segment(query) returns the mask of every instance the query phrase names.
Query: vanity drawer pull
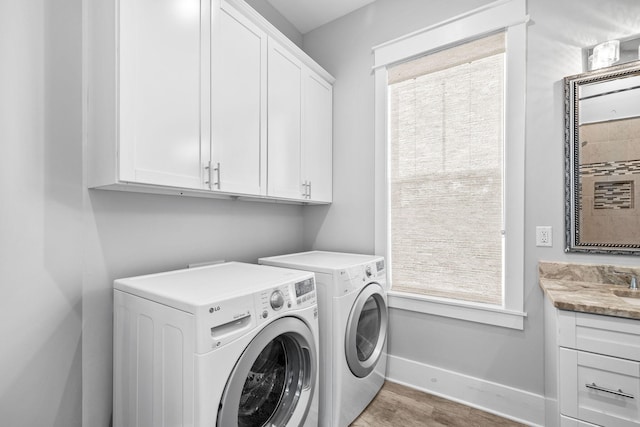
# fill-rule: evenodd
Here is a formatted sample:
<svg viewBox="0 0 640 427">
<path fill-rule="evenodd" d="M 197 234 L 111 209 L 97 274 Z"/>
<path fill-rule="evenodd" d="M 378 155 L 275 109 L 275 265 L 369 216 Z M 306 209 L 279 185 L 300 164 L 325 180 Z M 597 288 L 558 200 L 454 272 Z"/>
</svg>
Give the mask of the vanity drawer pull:
<svg viewBox="0 0 640 427">
<path fill-rule="evenodd" d="M 588 384 L 588 383 L 584 385 L 588 388 L 612 394 L 624 397 L 631 399 L 634 399 L 634 396 L 630 394 L 623 392 L 621 389 L 615 390 L 608 389 L 597 385 L 594 383 Z"/>
</svg>

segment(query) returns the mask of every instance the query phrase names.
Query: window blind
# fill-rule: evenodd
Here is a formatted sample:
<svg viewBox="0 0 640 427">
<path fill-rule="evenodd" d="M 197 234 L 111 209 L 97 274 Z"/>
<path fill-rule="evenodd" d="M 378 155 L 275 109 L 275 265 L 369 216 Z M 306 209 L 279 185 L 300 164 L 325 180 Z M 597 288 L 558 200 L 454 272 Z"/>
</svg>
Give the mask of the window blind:
<svg viewBox="0 0 640 427">
<path fill-rule="evenodd" d="M 392 282 L 394 290 L 492 304 L 503 304 L 503 180 L 505 49 L 504 33 L 499 33 L 397 65 L 389 69 L 390 186 L 391 190 L 390 223 Z"/>
</svg>

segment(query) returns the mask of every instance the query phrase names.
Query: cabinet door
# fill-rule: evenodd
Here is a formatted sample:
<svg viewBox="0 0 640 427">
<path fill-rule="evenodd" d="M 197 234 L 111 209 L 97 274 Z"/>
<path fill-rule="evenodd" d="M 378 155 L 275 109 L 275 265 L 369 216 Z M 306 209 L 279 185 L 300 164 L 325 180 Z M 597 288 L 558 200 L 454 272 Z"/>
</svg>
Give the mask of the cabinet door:
<svg viewBox="0 0 640 427">
<path fill-rule="evenodd" d="M 307 187 L 306 189 L 307 199 L 318 202 L 332 202 L 332 86 L 319 76 L 309 70 L 305 71 L 303 91 L 302 130 L 302 168 L 303 180 Z"/>
<path fill-rule="evenodd" d="M 269 43 L 268 66 L 268 196 L 296 199 L 303 199 L 301 175 L 301 98 L 302 64 L 286 50 L 270 39 Z"/>
<path fill-rule="evenodd" d="M 191 188 L 202 188 L 200 153 L 201 141 L 200 114 L 201 76 L 201 12 L 199 0 L 130 0 L 120 2 L 119 42 L 119 154 L 119 180 L 124 181 Z"/>
<path fill-rule="evenodd" d="M 244 16 L 223 1 L 218 10 L 214 10 L 214 19 L 212 27 L 212 145 L 211 149 L 212 175 L 211 189 L 228 192 L 261 195 L 266 194 L 266 122 L 263 118 L 266 112 L 267 35 Z"/>
</svg>

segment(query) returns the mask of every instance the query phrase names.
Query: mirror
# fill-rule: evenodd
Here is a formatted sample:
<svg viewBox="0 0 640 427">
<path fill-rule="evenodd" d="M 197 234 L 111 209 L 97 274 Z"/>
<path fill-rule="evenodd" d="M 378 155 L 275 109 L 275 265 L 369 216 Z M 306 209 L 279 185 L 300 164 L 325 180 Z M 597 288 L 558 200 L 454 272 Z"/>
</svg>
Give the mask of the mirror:
<svg viewBox="0 0 640 427">
<path fill-rule="evenodd" d="M 565 78 L 565 187 L 566 193 L 565 212 L 566 234 L 566 251 L 575 252 L 640 255 L 640 61 L 625 64 Z"/>
</svg>

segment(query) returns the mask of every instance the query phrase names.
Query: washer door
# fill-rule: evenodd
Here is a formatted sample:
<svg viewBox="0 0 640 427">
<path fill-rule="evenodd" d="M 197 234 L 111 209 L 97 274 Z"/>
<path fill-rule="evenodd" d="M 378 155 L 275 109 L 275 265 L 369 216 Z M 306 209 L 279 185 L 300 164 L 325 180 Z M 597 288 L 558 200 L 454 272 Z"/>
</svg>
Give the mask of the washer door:
<svg viewBox="0 0 640 427">
<path fill-rule="evenodd" d="M 351 310 L 347 324 L 345 345 L 346 359 L 349 367 L 354 375 L 361 378 L 367 376 L 375 367 L 382 353 L 386 337 L 388 317 L 386 303 L 383 296 L 385 292 L 378 283 L 372 282 L 363 289 L 357 298 Z"/>
<path fill-rule="evenodd" d="M 217 426 L 224 427 L 232 426 L 245 427 L 276 426 L 302 426 L 312 401 L 316 378 L 317 353 L 312 332 L 304 322 L 294 317 L 283 317 L 269 324 L 251 341 L 237 362 L 228 380 L 223 394 L 218 413 Z"/>
</svg>

